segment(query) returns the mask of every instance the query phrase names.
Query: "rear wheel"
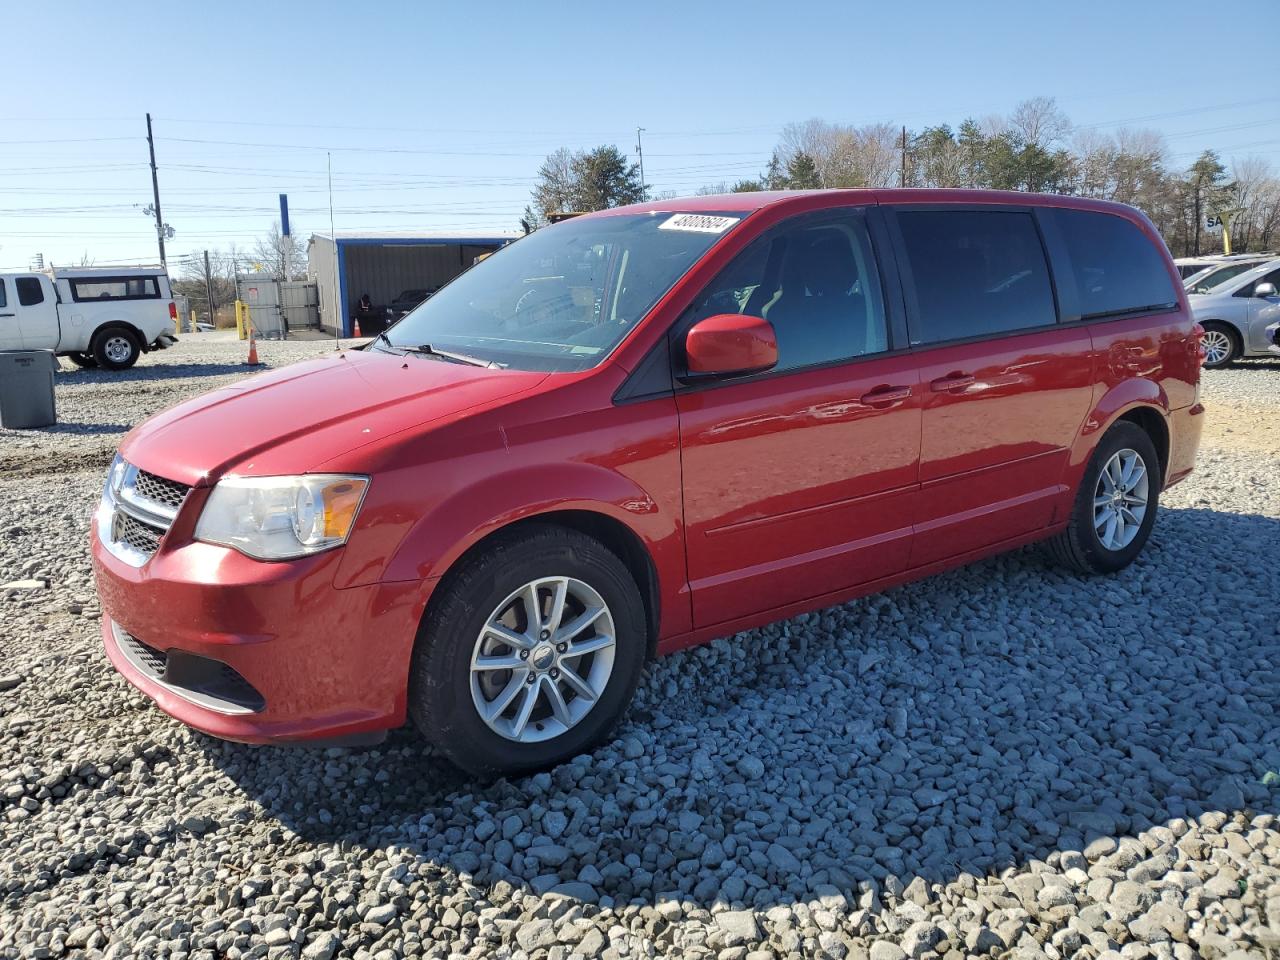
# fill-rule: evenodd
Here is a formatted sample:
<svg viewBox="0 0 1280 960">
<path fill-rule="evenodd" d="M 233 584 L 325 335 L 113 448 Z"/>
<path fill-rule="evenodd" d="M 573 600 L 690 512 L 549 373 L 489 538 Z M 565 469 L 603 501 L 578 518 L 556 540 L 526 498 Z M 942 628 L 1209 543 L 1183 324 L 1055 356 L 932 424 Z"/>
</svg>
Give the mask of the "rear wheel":
<svg viewBox="0 0 1280 960">
<path fill-rule="evenodd" d="M 1050 556 L 1060 564 L 1083 573 L 1111 573 L 1123 568 L 1133 561 L 1145 545 L 1155 521 L 1162 482 L 1161 466 L 1149 435 L 1134 423 L 1122 421 L 1113 426 L 1100 441 L 1086 469 L 1067 528 L 1045 544 Z"/>
<path fill-rule="evenodd" d="M 135 334 L 122 327 L 109 327 L 99 331 L 94 337 L 92 345 L 93 356 L 99 366 L 109 370 L 122 370 L 133 366 L 141 354 L 141 346 Z"/>
<path fill-rule="evenodd" d="M 80 352 L 76 352 L 65 355 L 77 366 L 88 369 L 96 368 L 98 363 L 95 357 L 88 353 Z"/>
<path fill-rule="evenodd" d="M 594 539 L 575 531 L 549 526 L 536 526 L 499 540 L 448 577 L 433 602 L 415 651 L 410 680 L 410 712 L 418 728 L 456 765 L 479 776 L 518 774 L 557 764 L 591 748 L 610 732 L 633 696 L 647 649 L 646 618 L 639 590 L 623 562 Z"/>
<path fill-rule="evenodd" d="M 1204 333 L 1202 344 L 1205 354 L 1203 366 L 1211 369 L 1223 367 L 1237 359 L 1241 352 L 1240 335 L 1229 325 L 1215 321 L 1203 323 Z"/>
</svg>

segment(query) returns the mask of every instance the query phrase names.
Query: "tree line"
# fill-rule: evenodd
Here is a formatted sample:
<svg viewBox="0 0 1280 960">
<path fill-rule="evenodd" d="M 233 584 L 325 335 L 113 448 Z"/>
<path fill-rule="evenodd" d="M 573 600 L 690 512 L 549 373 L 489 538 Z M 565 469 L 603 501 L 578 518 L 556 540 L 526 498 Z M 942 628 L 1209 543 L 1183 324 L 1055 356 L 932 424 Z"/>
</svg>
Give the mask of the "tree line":
<svg viewBox="0 0 1280 960">
<path fill-rule="evenodd" d="M 1011 190 L 1061 194 L 1119 201 L 1141 209 L 1151 219 L 1176 257 L 1221 251 L 1221 238 L 1206 233 L 1207 216 L 1232 210 L 1231 235 L 1234 252 L 1271 250 L 1280 245 L 1280 179 L 1267 161 L 1254 157 L 1235 161 L 1229 170 L 1215 150 L 1204 150 L 1191 165 L 1179 168 L 1158 131 L 1125 128 L 1112 133 L 1073 125 L 1052 98 L 1038 97 L 1020 103 L 1010 115 L 967 119 L 954 129 L 946 123 L 912 130 L 885 123 L 858 126 L 815 119 L 786 125 L 760 176 L 702 187 L 699 194 L 762 190 L 908 186 Z M 556 151 L 541 167 L 531 206 L 525 209 L 529 229 L 557 210 L 595 210 L 630 203 L 649 195 L 636 170 L 614 146 L 587 152 Z M 584 158 L 606 153 L 611 157 L 609 178 L 586 175 L 593 167 Z"/>
</svg>

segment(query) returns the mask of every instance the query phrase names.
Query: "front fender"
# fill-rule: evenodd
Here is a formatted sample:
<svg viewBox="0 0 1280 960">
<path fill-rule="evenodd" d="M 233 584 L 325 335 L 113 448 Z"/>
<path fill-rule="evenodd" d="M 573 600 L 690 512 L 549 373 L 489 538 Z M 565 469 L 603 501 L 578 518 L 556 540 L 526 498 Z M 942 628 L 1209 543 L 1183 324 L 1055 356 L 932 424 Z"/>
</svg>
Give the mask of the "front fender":
<svg viewBox="0 0 1280 960">
<path fill-rule="evenodd" d="M 387 581 L 436 579 L 443 575 L 469 549 L 489 535 L 516 522 L 563 511 L 581 511 L 605 516 L 622 524 L 636 536 L 648 552 L 657 577 L 661 616 L 660 633 L 664 635 L 689 629 L 689 604 L 685 583 L 678 500 L 663 503 L 661 495 L 653 496 L 634 480 L 614 470 L 588 463 L 562 462 L 492 474 L 469 485 L 439 502 L 416 522 L 387 563 L 380 579 Z"/>
</svg>

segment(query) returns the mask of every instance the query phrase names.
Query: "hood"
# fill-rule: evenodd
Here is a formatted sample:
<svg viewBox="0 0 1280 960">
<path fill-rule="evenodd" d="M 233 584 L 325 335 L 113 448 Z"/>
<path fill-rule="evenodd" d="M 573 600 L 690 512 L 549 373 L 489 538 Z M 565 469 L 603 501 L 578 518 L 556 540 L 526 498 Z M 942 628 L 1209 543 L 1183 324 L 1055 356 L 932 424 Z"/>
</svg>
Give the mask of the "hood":
<svg viewBox="0 0 1280 960">
<path fill-rule="evenodd" d="M 120 448 L 122 457 L 146 470 L 183 483 L 194 484 L 233 472 L 261 476 L 308 472 L 335 457 L 398 432 L 434 423 L 530 390 L 549 374 L 474 367 L 420 356 L 401 356 L 382 352 L 349 350 L 250 377 L 184 402 L 143 422 L 126 437 Z"/>
</svg>

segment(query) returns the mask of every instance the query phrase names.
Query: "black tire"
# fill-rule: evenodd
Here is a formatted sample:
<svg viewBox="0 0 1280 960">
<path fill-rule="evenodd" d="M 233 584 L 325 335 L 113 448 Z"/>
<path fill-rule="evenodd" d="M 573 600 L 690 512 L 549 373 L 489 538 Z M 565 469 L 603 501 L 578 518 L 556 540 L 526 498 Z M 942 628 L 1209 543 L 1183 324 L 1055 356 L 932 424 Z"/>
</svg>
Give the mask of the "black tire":
<svg viewBox="0 0 1280 960">
<path fill-rule="evenodd" d="M 141 353 L 141 344 L 136 334 L 124 327 L 115 326 L 102 328 L 94 335 L 92 343 L 92 354 L 98 365 L 106 370 L 123 370 L 134 366 Z"/>
<path fill-rule="evenodd" d="M 522 774 L 550 767 L 591 749 L 610 733 L 633 697 L 647 654 L 647 618 L 639 589 L 623 562 L 595 539 L 566 528 L 537 523 L 504 536 L 448 574 L 432 601 L 417 641 L 410 670 L 408 710 L 418 730 L 460 768 L 482 778 Z M 526 743 L 508 739 L 488 726 L 472 698 L 471 659 L 482 629 L 505 598 L 541 577 L 573 577 L 595 590 L 608 607 L 614 626 L 613 666 L 602 693 L 582 719 L 561 734 L 540 742 Z"/>
<path fill-rule="evenodd" d="M 1211 333 L 1225 337 L 1227 348 L 1226 352 L 1217 358 L 1212 360 L 1207 355 L 1203 365 L 1206 369 L 1217 369 L 1228 366 L 1240 357 L 1243 348 L 1239 332 L 1231 325 L 1218 321 L 1207 321 L 1202 325 L 1207 335 Z"/>
<path fill-rule="evenodd" d="M 1159 497 L 1163 482 L 1162 468 L 1152 440 L 1144 430 L 1132 422 L 1121 421 L 1112 426 L 1098 443 L 1086 469 L 1075 499 L 1067 528 L 1047 541 L 1045 546 L 1050 557 L 1058 564 L 1084 574 L 1103 574 L 1116 572 L 1131 563 L 1144 548 L 1156 519 Z M 1148 472 L 1147 506 L 1136 535 L 1131 542 L 1119 549 L 1109 549 L 1104 545 L 1094 524 L 1094 500 L 1102 471 L 1115 454 L 1125 449 L 1137 452 Z"/>
<path fill-rule="evenodd" d="M 96 358 L 90 354 L 81 352 L 74 352 L 66 355 L 69 360 L 79 367 L 87 369 L 92 369 L 98 367 L 98 362 Z"/>
</svg>

